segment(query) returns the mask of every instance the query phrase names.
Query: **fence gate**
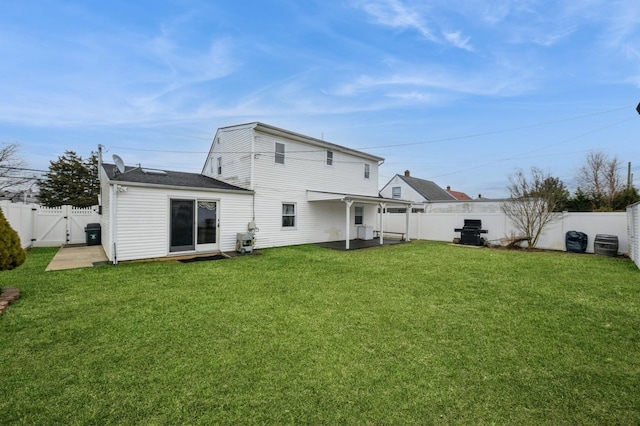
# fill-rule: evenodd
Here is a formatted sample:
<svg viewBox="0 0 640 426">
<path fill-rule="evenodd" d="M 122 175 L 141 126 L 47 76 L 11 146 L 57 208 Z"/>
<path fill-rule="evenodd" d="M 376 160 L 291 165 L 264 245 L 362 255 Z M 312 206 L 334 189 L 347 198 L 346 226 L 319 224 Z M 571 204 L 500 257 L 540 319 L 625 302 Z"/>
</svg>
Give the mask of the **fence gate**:
<svg viewBox="0 0 640 426">
<path fill-rule="evenodd" d="M 65 244 L 80 244 L 86 242 L 86 235 L 84 229 L 87 223 L 100 221 L 99 217 L 93 208 L 78 208 L 70 206 L 52 207 L 51 208 L 45 207 L 34 208 L 36 213 L 35 216 L 33 236 L 32 238 L 33 246 L 59 246 Z"/>
</svg>

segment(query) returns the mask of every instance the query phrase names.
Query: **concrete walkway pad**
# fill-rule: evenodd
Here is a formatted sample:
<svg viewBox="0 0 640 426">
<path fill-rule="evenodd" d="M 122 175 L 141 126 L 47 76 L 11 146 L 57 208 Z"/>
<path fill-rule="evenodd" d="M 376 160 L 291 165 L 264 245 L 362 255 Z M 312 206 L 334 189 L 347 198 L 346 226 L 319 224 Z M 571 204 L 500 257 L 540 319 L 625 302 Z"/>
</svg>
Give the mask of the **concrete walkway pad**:
<svg viewBox="0 0 640 426">
<path fill-rule="evenodd" d="M 94 263 L 101 262 L 105 262 L 108 260 L 101 245 L 96 245 L 94 246 L 63 246 L 58 251 L 47 267 L 46 271 L 70 269 L 89 267 L 94 266 Z"/>
</svg>

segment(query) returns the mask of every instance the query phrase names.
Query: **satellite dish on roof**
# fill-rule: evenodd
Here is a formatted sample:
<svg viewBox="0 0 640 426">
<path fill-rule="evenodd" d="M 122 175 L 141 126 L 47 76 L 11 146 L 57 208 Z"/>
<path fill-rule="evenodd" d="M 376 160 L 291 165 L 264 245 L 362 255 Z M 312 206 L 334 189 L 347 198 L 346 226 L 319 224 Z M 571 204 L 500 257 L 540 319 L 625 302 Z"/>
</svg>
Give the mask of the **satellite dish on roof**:
<svg viewBox="0 0 640 426">
<path fill-rule="evenodd" d="M 117 168 L 117 169 L 120 173 L 124 173 L 125 171 L 125 166 L 124 162 L 121 157 L 115 154 L 113 154 L 113 160 Z"/>
</svg>

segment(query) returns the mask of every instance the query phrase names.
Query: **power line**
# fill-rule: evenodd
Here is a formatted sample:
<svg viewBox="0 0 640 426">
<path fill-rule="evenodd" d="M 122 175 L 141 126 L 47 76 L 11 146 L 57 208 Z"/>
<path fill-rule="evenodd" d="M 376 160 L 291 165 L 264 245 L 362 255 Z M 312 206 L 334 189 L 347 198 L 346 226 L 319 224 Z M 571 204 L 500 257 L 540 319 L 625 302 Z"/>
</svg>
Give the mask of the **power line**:
<svg viewBox="0 0 640 426">
<path fill-rule="evenodd" d="M 489 164 L 494 164 L 502 162 L 509 161 L 517 159 L 521 160 L 522 159 L 532 158 L 534 157 L 522 156 L 528 154 L 529 154 L 543 150 L 553 146 L 556 146 L 579 138 L 620 124 L 631 120 L 636 118 L 634 117 L 632 118 L 626 119 L 607 125 L 573 137 L 568 138 L 550 145 L 545 146 L 540 148 L 528 151 L 520 155 L 520 156 L 503 158 L 477 166 L 453 172 L 442 174 L 436 176 L 432 176 L 431 179 L 474 170 L 485 167 Z"/>
<path fill-rule="evenodd" d="M 551 121 L 528 125 L 513 128 L 494 131 L 452 137 L 430 140 L 419 142 L 414 142 L 398 144 L 385 145 L 366 147 L 359 149 L 372 149 L 396 147 L 417 145 L 451 141 L 499 134 L 522 130 L 554 124 L 566 122 L 594 116 L 627 109 L 631 107 L 628 106 L 613 109 L 579 116 L 562 119 Z"/>
<path fill-rule="evenodd" d="M 10 166 L 0 165 L 0 168 L 2 168 L 8 171 L 14 170 L 19 171 L 27 171 L 43 173 L 47 173 L 49 171 L 47 170 L 43 170 L 27 168 Z"/>
<path fill-rule="evenodd" d="M 527 125 L 506 129 L 477 133 L 423 141 L 402 143 L 362 147 L 355 149 L 360 150 L 401 147 L 445 142 L 493 135 L 517 131 L 577 120 L 581 119 L 628 109 L 632 106 L 627 106 L 571 117 L 555 120 Z M 127 147 L 113 146 L 108 148 L 136 151 L 179 154 L 207 154 L 211 151 L 157 150 L 158 149 L 135 148 Z M 221 154 L 247 154 L 251 151 L 216 151 Z M 327 149 L 319 149 L 317 150 L 310 150 L 290 151 L 288 152 L 302 153 L 323 152 Z M 266 154 L 270 152 L 253 152 L 256 154 Z M 632 120 L 626 119 L 620 122 Z M 614 123 L 612 126 L 620 123 Z"/>
</svg>

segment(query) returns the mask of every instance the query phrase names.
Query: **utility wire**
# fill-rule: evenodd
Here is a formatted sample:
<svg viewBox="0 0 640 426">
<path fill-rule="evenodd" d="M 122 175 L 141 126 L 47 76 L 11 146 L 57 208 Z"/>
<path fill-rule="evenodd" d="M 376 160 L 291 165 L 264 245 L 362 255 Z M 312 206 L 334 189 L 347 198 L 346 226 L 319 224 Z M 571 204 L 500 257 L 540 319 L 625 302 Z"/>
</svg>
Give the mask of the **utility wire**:
<svg viewBox="0 0 640 426">
<path fill-rule="evenodd" d="M 583 115 L 516 127 L 512 128 L 451 137 L 423 141 L 372 146 L 362 147 L 354 149 L 358 151 L 370 149 L 391 148 L 398 147 L 419 145 L 445 142 L 499 134 L 517 131 L 577 120 L 618 111 L 625 110 L 632 107 L 630 106 L 616 108 Z M 205 151 L 159 150 L 155 149 L 135 148 L 127 147 L 113 146 L 108 148 L 137 151 L 163 153 L 186 154 L 206 154 L 210 152 L 209 150 Z M 246 154 L 251 153 L 248 151 L 216 151 L 221 154 Z M 288 152 L 302 153 L 325 152 L 326 148 L 325 149 L 311 150 L 290 151 Z M 269 152 L 253 152 L 256 154 L 266 154 Z M 628 121 L 632 119 L 628 119 L 620 122 Z"/>
<path fill-rule="evenodd" d="M 550 145 L 545 146 L 540 148 L 528 151 L 519 156 L 502 158 L 494 161 L 483 163 L 481 165 L 456 171 L 430 177 L 430 179 L 456 174 L 483 168 L 490 164 L 494 164 L 511 160 L 531 158 L 526 156 L 521 156 L 546 149 L 550 147 L 559 145 L 575 139 L 601 131 L 636 118 L 632 117 L 633 118 L 626 119 L 607 125 L 573 137 L 568 138 Z"/>
</svg>

